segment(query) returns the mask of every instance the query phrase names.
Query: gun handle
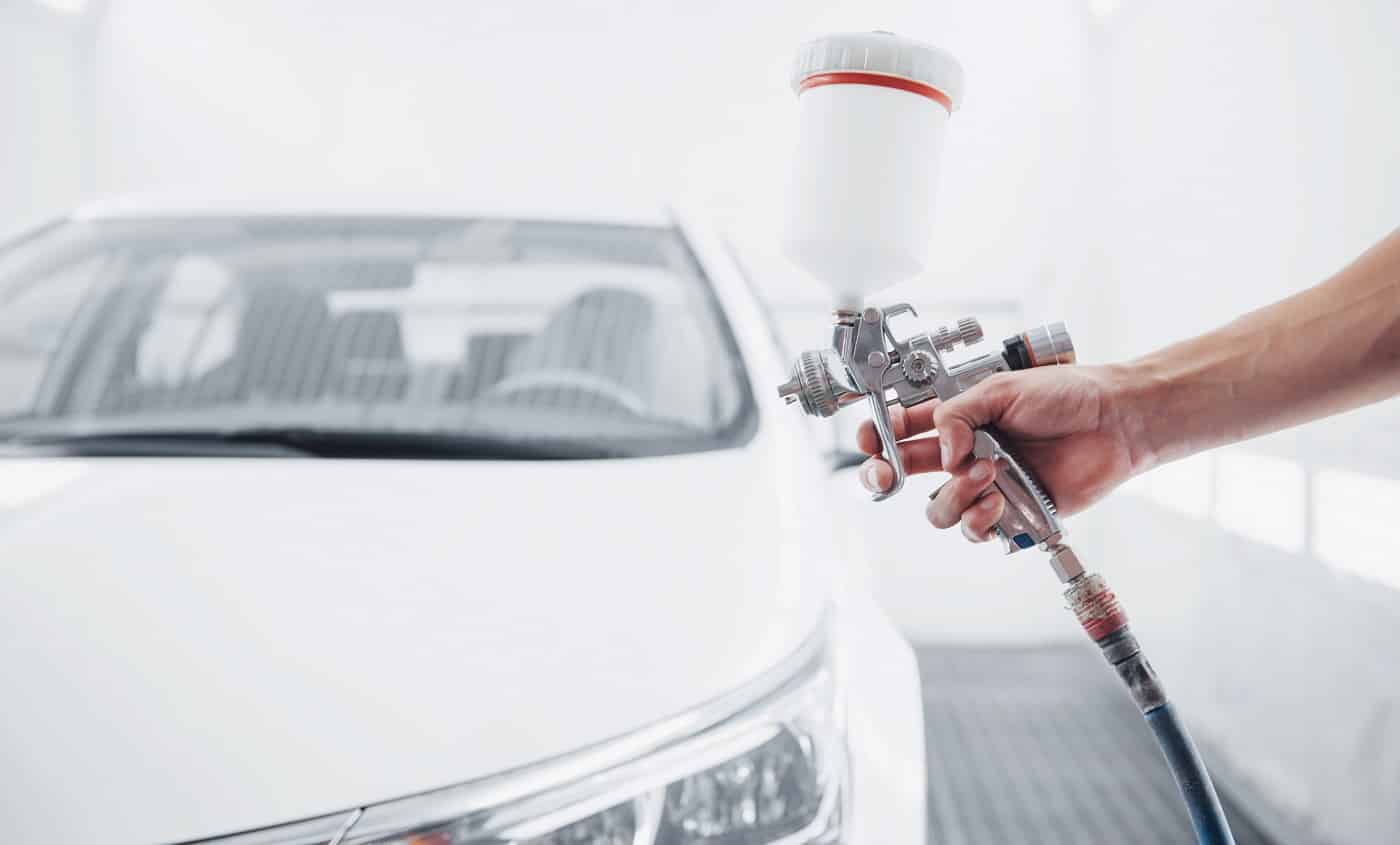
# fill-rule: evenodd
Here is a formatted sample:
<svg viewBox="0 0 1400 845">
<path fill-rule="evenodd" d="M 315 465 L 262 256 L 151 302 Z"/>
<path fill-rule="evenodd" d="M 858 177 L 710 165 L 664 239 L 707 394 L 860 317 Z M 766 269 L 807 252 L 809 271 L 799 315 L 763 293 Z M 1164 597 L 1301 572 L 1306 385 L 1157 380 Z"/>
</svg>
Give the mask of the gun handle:
<svg viewBox="0 0 1400 845">
<path fill-rule="evenodd" d="M 992 459 L 998 473 L 994 484 L 1006 500 L 1005 512 L 995 527 L 1007 554 L 1059 540 L 1063 530 L 1053 502 L 1038 481 L 1001 443 L 988 428 L 975 431 L 974 454 L 978 459 Z"/>
</svg>

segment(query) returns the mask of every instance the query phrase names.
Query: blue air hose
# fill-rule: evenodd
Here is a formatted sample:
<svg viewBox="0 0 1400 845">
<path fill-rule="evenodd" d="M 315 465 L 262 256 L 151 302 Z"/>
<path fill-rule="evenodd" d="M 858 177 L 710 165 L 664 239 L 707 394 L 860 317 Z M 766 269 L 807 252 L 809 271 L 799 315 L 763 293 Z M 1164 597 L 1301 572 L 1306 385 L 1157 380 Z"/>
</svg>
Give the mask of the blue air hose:
<svg viewBox="0 0 1400 845">
<path fill-rule="evenodd" d="M 1123 681 L 1153 732 L 1185 802 L 1199 845 L 1234 845 L 1234 839 L 1210 776 L 1187 730 L 1168 701 L 1163 687 L 1128 626 L 1126 615 L 1116 597 L 1100 575 L 1081 572 L 1068 580 L 1065 596 L 1081 624 Z"/>
<path fill-rule="evenodd" d="M 1144 717 L 1151 728 L 1181 792 L 1199 843 L 1203 845 L 1233 845 L 1234 840 L 1210 776 L 1185 726 L 1180 720 L 1171 704 L 1167 703 L 1145 713 Z"/>
</svg>

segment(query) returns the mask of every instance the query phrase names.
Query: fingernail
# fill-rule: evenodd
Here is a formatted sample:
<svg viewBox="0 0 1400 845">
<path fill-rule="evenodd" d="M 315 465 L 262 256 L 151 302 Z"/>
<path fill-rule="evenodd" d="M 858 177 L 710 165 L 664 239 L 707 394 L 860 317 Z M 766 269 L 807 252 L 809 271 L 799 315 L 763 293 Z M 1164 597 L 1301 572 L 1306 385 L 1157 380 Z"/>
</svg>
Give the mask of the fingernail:
<svg viewBox="0 0 1400 845">
<path fill-rule="evenodd" d="M 992 468 L 988 462 L 984 461 L 979 461 L 974 464 L 969 473 L 971 479 L 977 482 L 983 482 L 989 479 L 992 473 Z"/>
<path fill-rule="evenodd" d="M 950 464 L 950 451 L 949 444 L 940 438 L 940 452 L 942 465 L 945 470 L 949 468 Z"/>
<path fill-rule="evenodd" d="M 866 463 L 862 468 L 860 477 L 863 485 L 871 492 L 882 492 L 879 478 L 878 465 L 872 461 Z"/>
</svg>

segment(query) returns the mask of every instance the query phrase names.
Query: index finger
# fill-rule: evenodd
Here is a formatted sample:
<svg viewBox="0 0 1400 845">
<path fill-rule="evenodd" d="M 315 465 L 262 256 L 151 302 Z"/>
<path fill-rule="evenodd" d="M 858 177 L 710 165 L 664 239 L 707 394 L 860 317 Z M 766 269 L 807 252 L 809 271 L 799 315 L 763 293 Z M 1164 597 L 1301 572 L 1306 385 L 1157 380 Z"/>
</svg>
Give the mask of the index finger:
<svg viewBox="0 0 1400 845">
<path fill-rule="evenodd" d="M 897 440 L 901 440 L 932 430 L 934 409 L 940 404 L 935 398 L 906 409 L 900 405 L 890 409 L 894 433 Z M 876 455 L 882 451 L 878 435 L 873 420 L 864 420 L 857 431 L 857 447 L 867 455 Z"/>
</svg>

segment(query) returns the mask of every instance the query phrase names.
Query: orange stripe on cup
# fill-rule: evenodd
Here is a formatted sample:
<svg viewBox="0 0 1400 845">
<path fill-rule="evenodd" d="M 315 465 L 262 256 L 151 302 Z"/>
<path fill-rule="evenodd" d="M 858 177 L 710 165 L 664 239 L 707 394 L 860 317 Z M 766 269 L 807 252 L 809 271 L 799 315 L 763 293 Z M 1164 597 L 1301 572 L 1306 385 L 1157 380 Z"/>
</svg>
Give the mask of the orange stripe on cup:
<svg viewBox="0 0 1400 845">
<path fill-rule="evenodd" d="M 952 107 L 951 100 L 946 94 L 930 85 L 902 77 L 878 73 L 862 72 L 831 72 L 812 75 L 804 79 L 798 87 L 799 94 L 811 88 L 837 84 L 861 84 L 892 88 L 918 94 L 939 103 L 951 113 Z"/>
</svg>

